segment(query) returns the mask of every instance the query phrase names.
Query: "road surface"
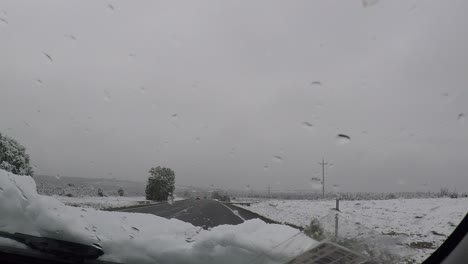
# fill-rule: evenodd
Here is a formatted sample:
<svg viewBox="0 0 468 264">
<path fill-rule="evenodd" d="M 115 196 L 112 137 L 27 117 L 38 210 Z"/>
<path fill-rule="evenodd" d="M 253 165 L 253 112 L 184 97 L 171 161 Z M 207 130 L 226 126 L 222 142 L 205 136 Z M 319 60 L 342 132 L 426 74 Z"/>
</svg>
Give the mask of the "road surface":
<svg viewBox="0 0 468 264">
<path fill-rule="evenodd" d="M 178 201 L 171 204 L 166 203 L 136 208 L 119 210 L 125 212 L 147 213 L 156 215 L 170 219 L 171 218 L 175 218 L 206 229 L 225 224 L 236 225 L 242 223 L 246 220 L 263 217 L 261 217 L 249 211 L 229 205 L 228 206 L 215 200 L 206 199 L 197 200 L 193 199 Z M 267 222 L 267 219 L 261 219 Z"/>
</svg>

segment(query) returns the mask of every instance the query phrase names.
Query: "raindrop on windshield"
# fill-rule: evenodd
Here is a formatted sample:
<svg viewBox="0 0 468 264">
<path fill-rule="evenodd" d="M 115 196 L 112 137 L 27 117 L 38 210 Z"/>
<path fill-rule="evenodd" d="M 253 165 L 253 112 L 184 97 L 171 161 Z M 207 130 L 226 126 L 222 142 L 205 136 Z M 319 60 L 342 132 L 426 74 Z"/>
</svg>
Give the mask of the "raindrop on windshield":
<svg viewBox="0 0 468 264">
<path fill-rule="evenodd" d="M 310 184 L 313 190 L 320 190 L 322 187 L 322 181 L 318 178 L 312 177 L 310 180 Z"/>
<path fill-rule="evenodd" d="M 104 95 L 105 93 L 104 100 L 108 102 L 111 100 L 111 96 L 109 92 L 106 90 L 104 90 Z"/>
<path fill-rule="evenodd" d="M 266 165 L 262 168 L 266 171 L 269 170 L 269 166 L 267 165 Z"/>
<path fill-rule="evenodd" d="M 36 79 L 35 81 L 38 86 L 43 86 L 43 81 L 40 79 Z"/>
<path fill-rule="evenodd" d="M 338 134 L 336 137 L 335 141 L 336 145 L 344 145 L 350 143 L 351 139 L 350 136 L 343 134 Z"/>
<path fill-rule="evenodd" d="M 322 87 L 322 83 L 319 81 L 314 81 L 310 83 L 310 86 L 313 88 L 320 88 Z"/>
<path fill-rule="evenodd" d="M 50 54 L 49 54 L 45 52 L 43 52 L 43 55 L 47 58 L 49 62 L 53 62 L 53 60 Z"/>
<path fill-rule="evenodd" d="M 140 92 L 143 94 L 147 93 L 146 92 L 146 88 L 143 86 L 140 87 Z"/>
<path fill-rule="evenodd" d="M 374 5 L 378 3 L 378 0 L 362 0 L 362 3 L 363 7 L 369 7 Z"/>
<path fill-rule="evenodd" d="M 283 160 L 283 158 L 281 156 L 277 155 L 273 157 L 274 161 L 278 162 L 282 162 Z"/>
<path fill-rule="evenodd" d="M 236 157 L 235 156 L 235 148 L 232 148 L 229 153 L 229 156 L 232 158 Z"/>
<path fill-rule="evenodd" d="M 195 140 L 195 141 L 198 145 L 200 142 L 200 137 L 196 137 Z"/>
<path fill-rule="evenodd" d="M 70 34 L 66 34 L 63 36 L 72 40 L 76 40 L 76 37 L 74 35 Z"/>
<path fill-rule="evenodd" d="M 54 177 L 58 180 L 62 179 L 61 178 L 60 174 L 58 174 Z"/>
<path fill-rule="evenodd" d="M 457 117 L 457 120 L 462 123 L 466 122 L 465 121 L 465 114 L 463 113 L 459 113 Z"/>
<path fill-rule="evenodd" d="M 177 121 L 179 117 L 177 113 L 175 113 L 171 115 L 171 117 L 173 121 Z"/>
<path fill-rule="evenodd" d="M 335 193 L 338 192 L 339 192 L 340 188 L 341 187 L 337 184 L 333 184 L 332 187 L 332 188 Z"/>
<path fill-rule="evenodd" d="M 8 20 L 6 18 L 6 11 L 2 10 L 0 13 L 0 24 L 4 25 L 4 26 L 8 25 Z"/>
<path fill-rule="evenodd" d="M 108 10 L 113 11 L 111 12 L 115 11 L 115 7 L 111 4 L 109 4 L 107 5 L 108 9 Z"/>
<path fill-rule="evenodd" d="M 304 121 L 303 123 L 302 121 L 302 126 L 307 129 L 309 129 L 309 130 L 313 128 L 314 126 L 313 124 L 306 121 Z"/>
</svg>

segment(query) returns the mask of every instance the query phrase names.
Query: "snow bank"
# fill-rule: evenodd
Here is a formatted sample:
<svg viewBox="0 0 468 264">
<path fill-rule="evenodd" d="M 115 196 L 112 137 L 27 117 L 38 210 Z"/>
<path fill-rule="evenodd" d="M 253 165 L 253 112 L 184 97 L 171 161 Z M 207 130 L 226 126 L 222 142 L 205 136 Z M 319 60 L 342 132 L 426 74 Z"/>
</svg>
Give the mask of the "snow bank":
<svg viewBox="0 0 468 264">
<path fill-rule="evenodd" d="M 377 238 L 382 243 L 387 245 L 391 244 L 399 251 L 400 255 L 406 255 L 420 262 L 427 258 L 438 247 L 443 243 L 468 212 L 468 198 L 453 199 L 449 198 L 431 198 L 427 199 L 403 199 L 356 201 L 340 201 L 339 226 L 339 234 L 351 237 L 364 237 L 373 243 Z M 286 222 L 301 226 L 308 226 L 313 218 L 318 218 L 325 229 L 334 232 L 335 215 L 337 211 L 329 210 L 335 207 L 335 201 L 281 200 L 269 200 L 242 207 L 279 222 Z M 429 248 L 417 248 L 417 243 L 428 243 L 433 246 Z M 406 248 L 396 248 L 402 243 Z"/>
<path fill-rule="evenodd" d="M 53 197 L 37 195 L 35 182 L 31 177 L 19 176 L 0 170 L 0 230 L 13 233 L 18 232 L 39 236 L 43 236 L 88 244 L 99 243 L 106 254 L 99 259 L 127 263 L 284 263 L 314 246 L 318 243 L 294 229 L 287 226 L 267 224 L 259 220 L 251 220 L 236 226 L 225 225 L 216 227 L 209 231 L 175 219 L 167 219 L 147 214 L 116 212 L 106 212 L 88 208 L 68 207 Z M 11 241 L 4 239 L 0 239 L 0 244 L 14 245 Z"/>
</svg>

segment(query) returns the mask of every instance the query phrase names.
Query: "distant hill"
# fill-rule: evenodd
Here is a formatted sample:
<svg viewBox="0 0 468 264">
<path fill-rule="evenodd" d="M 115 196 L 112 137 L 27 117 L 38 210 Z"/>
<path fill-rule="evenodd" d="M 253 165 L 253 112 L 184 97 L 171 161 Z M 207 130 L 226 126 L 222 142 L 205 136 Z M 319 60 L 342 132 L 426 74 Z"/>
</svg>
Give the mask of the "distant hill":
<svg viewBox="0 0 468 264">
<path fill-rule="evenodd" d="M 75 197 L 92 196 L 97 196 L 97 191 L 100 187 L 106 196 L 118 196 L 117 192 L 119 188 L 123 188 L 125 196 L 144 196 L 146 183 L 140 182 L 135 182 L 123 180 L 96 178 L 63 177 L 59 177 L 44 175 L 37 175 L 33 177 L 36 182 L 38 193 L 44 195 L 70 195 Z"/>
</svg>

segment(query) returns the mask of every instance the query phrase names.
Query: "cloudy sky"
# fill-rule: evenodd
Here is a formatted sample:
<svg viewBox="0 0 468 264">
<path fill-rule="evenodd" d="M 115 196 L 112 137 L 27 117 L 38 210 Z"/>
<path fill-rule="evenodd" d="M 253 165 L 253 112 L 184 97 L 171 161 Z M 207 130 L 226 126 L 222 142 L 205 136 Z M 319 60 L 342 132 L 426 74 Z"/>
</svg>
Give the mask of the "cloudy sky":
<svg viewBox="0 0 468 264">
<path fill-rule="evenodd" d="M 175 169 L 177 184 L 242 188 L 247 184 L 256 189 L 312 189 L 310 178 L 321 176 L 320 162 L 323 156 L 327 162 L 327 187 L 337 184 L 342 191 L 407 191 L 438 190 L 441 186 L 468 192 L 468 121 L 464 121 L 468 108 L 468 2 L 463 0 L 445 1 L 328 1 L 28 1 L 6 0 L 0 2 L 0 132 L 12 136 L 26 146 L 37 174 L 91 177 L 103 177 L 144 181 L 150 167 L 160 165 Z M 348 135 L 352 140 L 337 140 L 338 133 Z"/>
</svg>

